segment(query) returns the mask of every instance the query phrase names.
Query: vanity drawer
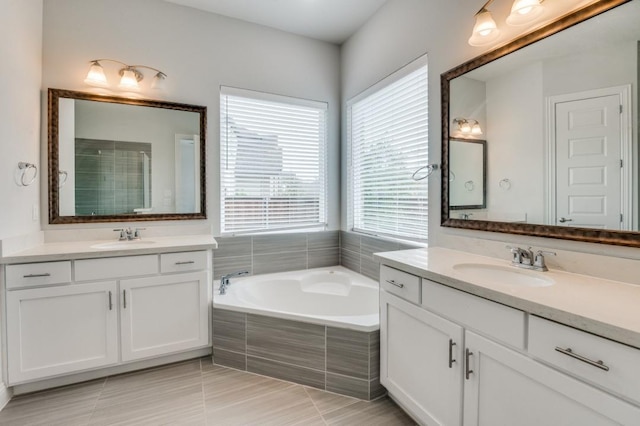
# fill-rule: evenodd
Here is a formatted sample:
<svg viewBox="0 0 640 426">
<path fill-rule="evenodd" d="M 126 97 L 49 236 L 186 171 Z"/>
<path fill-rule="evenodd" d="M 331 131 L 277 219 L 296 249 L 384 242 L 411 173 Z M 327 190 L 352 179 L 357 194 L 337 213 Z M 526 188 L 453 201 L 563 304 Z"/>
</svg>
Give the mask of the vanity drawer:
<svg viewBox="0 0 640 426">
<path fill-rule="evenodd" d="M 63 261 L 61 262 L 52 262 L 11 265 L 6 265 L 6 277 L 7 289 L 20 287 L 39 286 L 55 284 L 68 283 L 71 281 L 71 261 Z"/>
<path fill-rule="evenodd" d="M 381 287 L 388 292 L 396 295 L 408 301 L 416 304 L 420 304 L 420 277 L 407 273 L 381 264 L 380 271 L 380 279 Z"/>
<path fill-rule="evenodd" d="M 161 273 L 189 271 L 200 270 L 207 269 L 208 251 L 195 251 L 193 252 L 185 252 L 161 254 L 160 259 L 160 267 Z"/>
<path fill-rule="evenodd" d="M 423 278 L 422 283 L 422 306 L 433 312 L 440 314 L 471 329 L 520 349 L 525 348 L 525 320 L 526 314 L 522 311 L 463 292 Z"/>
<path fill-rule="evenodd" d="M 144 255 L 142 256 L 133 256 L 79 260 L 75 262 L 75 281 L 85 281 L 149 275 L 157 274 L 159 270 L 158 255 Z"/>
<path fill-rule="evenodd" d="M 582 331 L 534 316 L 530 316 L 529 325 L 529 350 L 530 354 L 578 377 L 640 403 L 640 350 Z"/>
</svg>

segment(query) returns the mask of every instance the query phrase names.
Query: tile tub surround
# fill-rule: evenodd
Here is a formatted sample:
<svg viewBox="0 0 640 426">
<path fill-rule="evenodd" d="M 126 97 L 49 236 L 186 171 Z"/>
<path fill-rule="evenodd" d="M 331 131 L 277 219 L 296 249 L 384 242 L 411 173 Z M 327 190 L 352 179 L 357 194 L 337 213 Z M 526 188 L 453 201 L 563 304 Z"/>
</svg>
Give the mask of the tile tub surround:
<svg viewBox="0 0 640 426">
<path fill-rule="evenodd" d="M 379 280 L 379 262 L 373 258 L 373 253 L 394 251 L 418 248 L 418 246 L 384 239 L 378 237 L 363 235 L 354 232 L 340 231 L 340 265 L 366 276 L 377 281 Z"/>
<path fill-rule="evenodd" d="M 379 383 L 379 331 L 363 332 L 237 312 L 214 308 L 213 317 L 213 361 L 217 364 L 290 381 L 312 387 L 366 400 L 374 400 L 387 392 Z"/>
<path fill-rule="evenodd" d="M 339 231 L 323 231 L 318 232 L 229 237 L 217 237 L 218 249 L 214 251 L 213 260 L 215 281 L 227 273 L 246 270 L 255 275 L 260 274 L 308 269 L 340 265 L 339 252 Z"/>
</svg>

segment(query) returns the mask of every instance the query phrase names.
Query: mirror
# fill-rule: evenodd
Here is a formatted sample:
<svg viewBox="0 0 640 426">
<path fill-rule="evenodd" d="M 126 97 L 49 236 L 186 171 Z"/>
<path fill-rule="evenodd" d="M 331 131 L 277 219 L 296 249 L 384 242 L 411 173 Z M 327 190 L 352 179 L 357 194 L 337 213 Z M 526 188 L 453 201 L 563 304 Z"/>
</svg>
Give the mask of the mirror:
<svg viewBox="0 0 640 426">
<path fill-rule="evenodd" d="M 49 89 L 49 220 L 51 224 L 126 221 L 206 219 L 205 169 L 206 107 L 158 101 L 131 99 L 54 89 Z"/>
<path fill-rule="evenodd" d="M 607 0 L 597 2 L 521 38 L 448 71 L 442 77 L 442 171 L 449 179 L 442 179 L 442 226 L 568 239 L 640 247 L 638 163 L 638 84 L 640 50 L 640 2 L 621 0 Z M 461 132 L 456 117 L 463 117 L 478 122 L 487 141 L 486 196 L 485 205 L 459 209 L 458 188 L 450 181 L 450 172 L 458 168 L 455 141 Z"/>
<path fill-rule="evenodd" d="M 450 153 L 449 174 L 450 210 L 463 210 L 484 209 L 486 205 L 486 141 L 480 140 L 458 139 L 453 138 L 449 140 Z M 460 219 L 470 219 L 475 212 L 460 212 Z"/>
</svg>

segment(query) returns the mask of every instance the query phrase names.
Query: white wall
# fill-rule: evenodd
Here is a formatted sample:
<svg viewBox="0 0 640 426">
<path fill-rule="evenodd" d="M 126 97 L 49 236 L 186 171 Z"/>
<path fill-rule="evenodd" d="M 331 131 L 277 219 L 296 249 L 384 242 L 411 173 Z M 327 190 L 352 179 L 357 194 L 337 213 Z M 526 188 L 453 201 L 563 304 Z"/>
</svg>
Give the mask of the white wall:
<svg viewBox="0 0 640 426">
<path fill-rule="evenodd" d="M 509 221 L 513 220 L 539 224 L 544 224 L 544 206 L 545 170 L 544 159 L 545 153 L 543 123 L 543 100 L 541 95 L 543 88 L 543 65 L 538 62 L 494 78 L 486 82 L 487 104 L 487 122 L 492 124 L 487 127 L 486 135 L 488 142 L 488 161 L 487 191 L 489 218 L 493 220 Z M 499 182 L 504 179 L 508 179 L 512 186 L 507 190 L 500 188 Z"/>
<path fill-rule="evenodd" d="M 370 21 L 344 44 L 342 54 L 342 104 L 358 93 L 425 52 L 429 54 L 429 88 L 430 92 L 429 115 L 429 154 L 432 162 L 439 163 L 441 154 L 440 99 L 440 74 L 492 48 L 473 48 L 466 43 L 473 25 L 473 13 L 485 3 L 481 0 L 471 2 L 463 0 L 438 1 L 432 0 L 389 0 Z M 607 274 L 614 278 L 622 279 L 623 269 L 619 267 L 603 268 L 601 256 L 589 256 L 580 253 L 606 254 L 612 256 L 636 259 L 640 258 L 640 250 L 616 246 L 582 243 L 571 241 L 445 228 L 440 226 L 440 177 L 431 177 L 429 184 L 430 206 L 429 235 L 431 245 L 449 247 L 507 259 L 509 254 L 504 247 L 505 242 L 557 250 L 560 254 L 548 262 L 553 266 L 599 276 Z M 502 29 L 511 32 L 498 43 L 505 42 L 528 28 L 507 28 L 503 20 L 508 14 L 511 2 L 496 2 L 490 6 Z M 564 1 L 546 5 L 564 8 L 564 13 L 588 2 Z M 347 223 L 346 179 L 343 179 L 342 217 L 345 230 Z M 343 161 L 342 172 L 346 178 L 346 165 Z M 343 140 L 346 140 L 346 126 L 343 126 Z M 346 159 L 346 145 L 342 154 Z M 615 258 L 608 258 L 608 262 L 615 262 Z"/>
<path fill-rule="evenodd" d="M 40 91 L 42 59 L 42 0 L 3 0 L 0 6 L 0 27 L 3 35 L 0 39 L 0 57 L 2 61 L 0 68 L 0 199 L 2 203 L 0 210 L 0 240 L 26 234 L 32 234 L 40 230 L 39 222 L 32 219 L 32 207 L 38 206 L 39 196 L 38 180 L 28 188 L 16 185 L 17 162 L 23 161 L 34 163 L 42 170 L 39 159 L 40 145 Z M 0 409 L 4 406 L 10 396 L 2 380 L 0 378 Z"/>
<path fill-rule="evenodd" d="M 208 223 L 212 225 L 215 233 L 219 234 L 219 86 L 223 85 L 327 102 L 329 106 L 329 201 L 329 228 L 339 229 L 339 94 L 340 52 L 337 46 L 248 23 L 156 0 L 57 0 L 44 3 L 43 86 L 86 91 L 92 90 L 83 83 L 91 59 L 110 58 L 133 64 L 144 64 L 160 69 L 168 75 L 164 91 L 142 90 L 141 96 L 208 106 L 207 150 L 207 185 Z M 49 225 L 43 220 L 44 229 L 110 227 L 114 225 Z M 114 79 L 117 69 L 104 62 L 105 72 Z M 153 75 L 148 71 L 142 83 L 147 83 Z M 166 224 L 179 226 L 187 222 L 171 222 Z"/>
<path fill-rule="evenodd" d="M 42 0 L 3 0 L 0 7 L 0 26 L 2 33 L 0 40 L 0 56 L 2 63 L 0 70 L 0 199 L 2 203 L 0 210 L 0 239 L 31 233 L 40 230 L 39 221 L 32 221 L 32 206 L 38 206 L 39 198 L 39 189 L 38 180 L 29 187 L 21 187 L 15 182 L 18 162 L 23 161 L 36 164 L 41 172 L 46 165 L 40 165 L 40 93 L 42 58 Z"/>
</svg>

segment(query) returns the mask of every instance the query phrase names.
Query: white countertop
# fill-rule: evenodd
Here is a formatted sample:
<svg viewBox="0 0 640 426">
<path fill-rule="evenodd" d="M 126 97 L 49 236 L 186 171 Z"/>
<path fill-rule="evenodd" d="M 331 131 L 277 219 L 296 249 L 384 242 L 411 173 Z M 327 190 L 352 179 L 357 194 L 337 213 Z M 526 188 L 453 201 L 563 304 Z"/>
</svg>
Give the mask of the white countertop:
<svg viewBox="0 0 640 426">
<path fill-rule="evenodd" d="M 555 284 L 544 287 L 529 287 L 477 278 L 453 268 L 455 264 L 468 263 L 486 264 L 502 267 L 510 267 L 510 261 L 481 256 L 459 251 L 435 247 L 436 248 L 395 251 L 375 254 L 374 258 L 381 263 L 496 302 L 548 319 L 636 347 L 640 349 L 640 286 L 582 275 L 551 270 L 534 274 L 555 280 Z"/>
<path fill-rule="evenodd" d="M 183 236 L 169 236 L 144 238 L 129 245 L 125 241 L 121 246 L 110 248 L 96 248 L 92 246 L 104 244 L 117 243 L 117 240 L 101 240 L 46 243 L 0 258 L 0 264 L 8 264 L 38 262 L 108 257 L 189 251 L 211 249 L 217 248 L 217 243 L 212 235 L 187 235 Z"/>
</svg>

